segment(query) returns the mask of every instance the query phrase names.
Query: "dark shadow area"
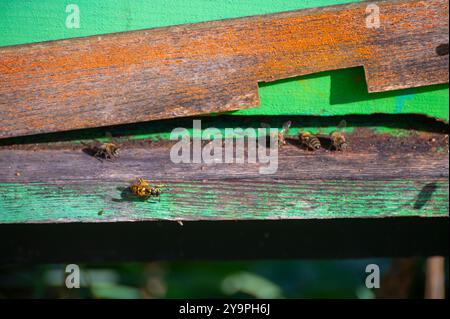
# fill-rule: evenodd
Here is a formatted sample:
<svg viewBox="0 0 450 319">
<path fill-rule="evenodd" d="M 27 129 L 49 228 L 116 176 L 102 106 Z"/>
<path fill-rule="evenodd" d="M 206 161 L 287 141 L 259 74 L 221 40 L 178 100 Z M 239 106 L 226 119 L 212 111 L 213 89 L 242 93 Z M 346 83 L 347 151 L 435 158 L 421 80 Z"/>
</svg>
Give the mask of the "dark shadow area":
<svg viewBox="0 0 450 319">
<path fill-rule="evenodd" d="M 332 150 L 332 148 L 333 148 L 331 139 L 327 136 L 318 136 L 318 138 L 321 144 L 321 147 L 328 150 Z M 334 151 L 336 151 L 335 149 Z"/>
<path fill-rule="evenodd" d="M 193 123 L 193 119 L 202 119 L 202 128 L 214 127 L 220 129 L 232 127 L 251 128 L 257 128 L 261 127 L 261 123 L 266 123 L 275 128 L 281 128 L 284 123 L 289 120 L 293 122 L 291 128 L 314 127 L 320 130 L 322 128 L 333 128 L 337 127 L 342 119 L 346 119 L 347 127 L 383 127 L 391 129 L 402 129 L 444 134 L 448 134 L 449 130 L 448 124 L 426 116 L 413 114 L 392 115 L 388 114 L 375 114 L 371 115 L 322 116 L 236 116 L 228 115 L 182 118 L 139 123 L 80 130 L 1 139 L 0 140 L 0 146 L 6 146 L 22 144 L 31 144 L 61 142 L 67 142 L 83 140 L 93 140 L 105 137 L 105 132 L 110 132 L 113 137 L 126 139 L 135 135 L 144 134 L 154 134 L 156 135 L 170 132 L 177 127 L 192 128 Z"/>
<path fill-rule="evenodd" d="M 300 144 L 298 138 L 288 137 L 287 138 L 286 136 L 285 141 L 287 145 L 300 146 Z"/>
<path fill-rule="evenodd" d="M 6 224 L 0 225 L 0 263 L 4 265 L 17 263 L 21 264 L 43 262 L 131 261 L 148 260 L 210 260 L 252 259 L 349 258 L 419 256 L 448 255 L 449 218 L 396 217 L 394 218 L 361 218 L 314 220 L 292 220 L 198 221 L 193 222 L 183 221 L 183 227 L 174 221 L 151 221 L 100 223 Z"/>
<path fill-rule="evenodd" d="M 433 194 L 437 189 L 438 188 L 437 183 L 433 182 L 425 185 L 420 192 L 417 197 L 416 201 L 413 208 L 417 210 L 423 208 L 431 198 Z"/>
<path fill-rule="evenodd" d="M 295 146 L 300 148 L 306 151 L 315 152 L 315 150 L 313 150 L 302 144 L 301 143 L 298 138 L 295 138 L 289 137 L 285 139 L 286 143 L 286 144 Z M 328 136 L 318 135 L 316 136 L 319 140 L 322 148 L 327 150 L 331 150 L 332 147 L 331 140 Z"/>
<path fill-rule="evenodd" d="M 82 148 L 82 152 L 89 156 L 94 158 L 100 161 L 101 162 L 103 162 L 103 160 L 97 156 L 96 157 L 97 151 L 98 150 L 93 147 L 87 146 Z"/>
<path fill-rule="evenodd" d="M 449 43 L 444 43 L 446 44 L 441 44 L 436 47 L 436 54 L 440 56 L 450 55 L 449 54 Z"/>
</svg>

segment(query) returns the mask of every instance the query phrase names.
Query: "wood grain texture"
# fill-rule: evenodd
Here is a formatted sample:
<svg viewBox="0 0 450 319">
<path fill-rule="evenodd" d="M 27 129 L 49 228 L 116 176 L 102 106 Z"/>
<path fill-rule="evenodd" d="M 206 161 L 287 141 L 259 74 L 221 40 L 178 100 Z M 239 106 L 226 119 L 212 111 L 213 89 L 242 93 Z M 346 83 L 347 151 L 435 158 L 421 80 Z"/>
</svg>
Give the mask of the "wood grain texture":
<svg viewBox="0 0 450 319">
<path fill-rule="evenodd" d="M 170 146 L 128 147 L 124 144 L 121 158 L 115 162 L 100 162 L 84 153 L 78 148 L 47 149 L 43 147 L 32 149 L 0 149 L 0 209 L 0 223 L 38 223 L 105 222 L 156 220 L 185 221 L 220 220 L 336 219 L 343 218 L 369 218 L 413 216 L 430 217 L 448 217 L 449 184 L 448 179 L 448 149 L 428 144 L 429 136 L 412 140 L 407 138 L 361 137 L 357 141 L 357 135 L 352 135 L 350 139 L 352 147 L 348 152 L 331 152 L 324 150 L 313 153 L 301 149 L 295 144 L 281 148 L 278 171 L 271 175 L 261 175 L 258 168 L 268 164 L 173 164 L 169 156 Z M 130 195 L 127 187 L 138 176 L 168 184 L 170 190 L 162 196 L 161 201 L 142 201 Z"/>
<path fill-rule="evenodd" d="M 65 11 L 66 0 L 41 0 L 37 2 L 22 2 L 0 1 L 0 11 L 2 15 L 0 22 L 0 46 L 7 46 L 78 37 L 130 31 L 183 24 L 267 14 L 354 2 L 358 0 L 313 0 L 303 1 L 281 0 L 260 0 L 256 3 L 252 0 L 189 0 L 165 0 L 137 1 L 121 0 L 109 1 L 107 6 L 103 3 L 86 0 L 76 0 L 81 10 L 81 29 L 69 29 L 61 27 L 68 15 Z M 383 114 L 423 114 L 449 122 L 449 95 L 448 84 L 433 85 L 424 87 L 374 93 L 368 93 L 363 67 L 346 69 L 329 71 L 266 83 L 259 83 L 260 106 L 232 111 L 233 114 L 249 116 L 309 115 L 319 116 L 385 113 Z M 146 124 L 154 126 L 153 121 Z"/>
<path fill-rule="evenodd" d="M 364 65 L 369 91 L 374 92 L 448 82 L 448 56 L 437 54 L 436 48 L 448 42 L 448 1 L 437 0 L 433 1 L 387 1 L 377 3 L 382 13 L 382 23 L 380 29 L 366 29 L 366 3 L 355 4 L 196 24 L 21 46 L 0 49 L 0 112 L 1 116 L 0 137 L 5 137 L 158 119 L 231 110 L 258 105 L 257 83 L 341 68 Z"/>
</svg>

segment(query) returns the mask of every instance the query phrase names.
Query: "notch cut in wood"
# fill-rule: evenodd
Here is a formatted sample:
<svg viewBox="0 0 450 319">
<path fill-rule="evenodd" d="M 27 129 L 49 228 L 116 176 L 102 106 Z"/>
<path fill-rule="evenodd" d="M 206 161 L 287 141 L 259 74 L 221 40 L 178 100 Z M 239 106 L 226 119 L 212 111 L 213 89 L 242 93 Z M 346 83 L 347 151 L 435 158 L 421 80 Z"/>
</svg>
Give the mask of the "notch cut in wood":
<svg viewBox="0 0 450 319">
<path fill-rule="evenodd" d="M 105 35 L 0 48 L 0 138 L 112 125 L 227 111 L 259 106 L 257 82 L 266 82 L 329 70 L 360 66 L 364 67 L 369 91 L 374 92 L 414 87 L 448 82 L 448 0 L 414 1 L 394 1 L 366 2 L 258 16 Z M 379 9 L 380 24 L 378 28 L 368 22 L 374 5 Z"/>
</svg>

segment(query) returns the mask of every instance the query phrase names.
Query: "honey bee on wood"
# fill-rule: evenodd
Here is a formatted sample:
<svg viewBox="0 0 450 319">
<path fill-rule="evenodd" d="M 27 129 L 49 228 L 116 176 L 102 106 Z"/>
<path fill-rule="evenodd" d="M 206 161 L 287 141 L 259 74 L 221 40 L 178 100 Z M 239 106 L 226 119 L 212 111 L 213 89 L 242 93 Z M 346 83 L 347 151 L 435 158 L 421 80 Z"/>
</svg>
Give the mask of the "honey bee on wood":
<svg viewBox="0 0 450 319">
<path fill-rule="evenodd" d="M 96 141 L 96 143 L 88 145 L 89 144 L 82 143 L 88 147 L 87 149 L 90 155 L 101 161 L 104 160 L 112 161 L 119 157 L 119 152 L 120 148 L 117 143 L 113 140 L 112 142 L 107 142 L 101 143 L 103 142 Z M 111 133 L 107 133 L 106 136 L 112 139 Z"/>
<path fill-rule="evenodd" d="M 299 134 L 299 138 L 300 144 L 308 149 L 313 151 L 317 150 L 321 148 L 321 143 L 318 137 L 310 132 L 305 131 L 307 132 L 300 132 Z"/>
<path fill-rule="evenodd" d="M 331 147 L 335 150 L 340 151 L 344 151 L 346 150 L 348 145 L 344 134 L 342 131 L 346 126 L 346 121 L 342 120 L 339 124 L 336 131 L 334 131 L 330 133 Z"/>
<path fill-rule="evenodd" d="M 118 145 L 114 143 L 109 142 L 107 143 L 103 143 L 96 146 L 95 147 L 95 152 L 93 156 L 97 158 L 98 159 L 112 160 L 116 159 L 119 155 L 119 147 Z"/>
<path fill-rule="evenodd" d="M 276 135 L 278 142 L 278 144 L 279 146 L 286 145 L 286 141 L 285 138 L 287 137 L 289 130 L 289 129 L 292 124 L 292 122 L 291 121 L 287 121 L 283 123 L 282 128 Z M 261 123 L 261 127 L 264 128 L 270 129 L 270 125 L 266 123 Z"/>
<path fill-rule="evenodd" d="M 150 183 L 142 178 L 140 178 L 130 186 L 130 189 L 133 194 L 138 197 L 145 200 L 151 197 L 157 197 L 160 201 L 160 196 L 163 192 L 163 191 L 166 187 L 166 185 L 162 184 L 151 185 Z"/>
</svg>

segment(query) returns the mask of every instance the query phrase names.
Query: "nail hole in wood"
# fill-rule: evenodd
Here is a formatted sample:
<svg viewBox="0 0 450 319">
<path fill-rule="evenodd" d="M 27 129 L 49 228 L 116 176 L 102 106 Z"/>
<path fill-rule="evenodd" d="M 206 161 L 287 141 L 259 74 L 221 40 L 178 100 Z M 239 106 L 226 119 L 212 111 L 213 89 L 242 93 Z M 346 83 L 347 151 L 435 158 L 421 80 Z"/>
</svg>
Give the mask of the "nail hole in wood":
<svg viewBox="0 0 450 319">
<path fill-rule="evenodd" d="M 440 56 L 450 55 L 449 54 L 449 44 L 447 43 L 445 44 L 440 44 L 440 45 L 436 47 L 436 54 Z"/>
</svg>

